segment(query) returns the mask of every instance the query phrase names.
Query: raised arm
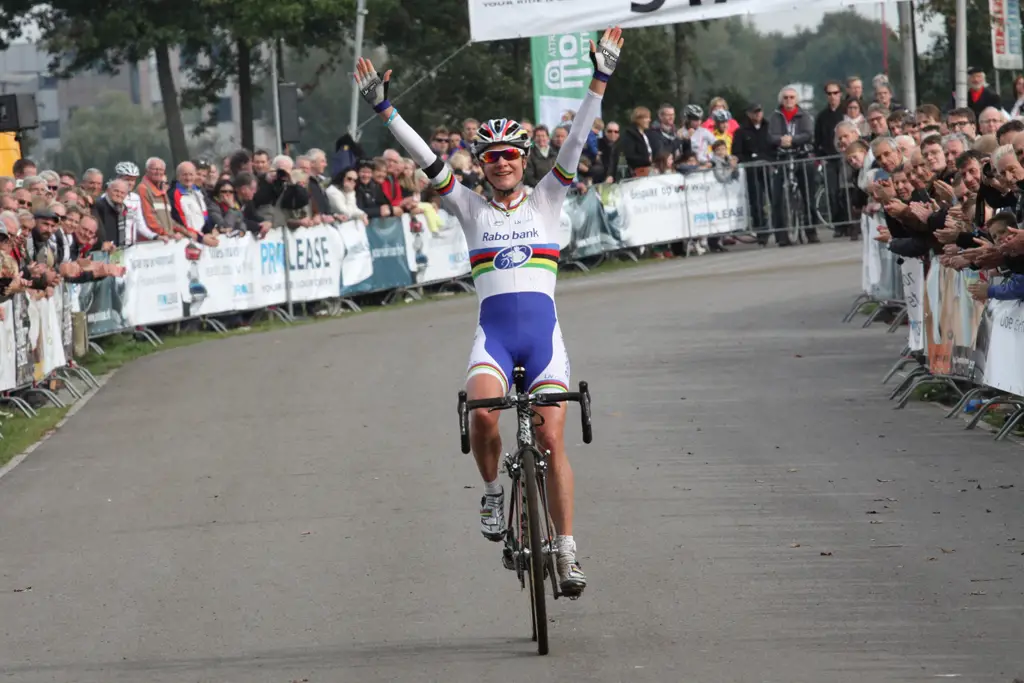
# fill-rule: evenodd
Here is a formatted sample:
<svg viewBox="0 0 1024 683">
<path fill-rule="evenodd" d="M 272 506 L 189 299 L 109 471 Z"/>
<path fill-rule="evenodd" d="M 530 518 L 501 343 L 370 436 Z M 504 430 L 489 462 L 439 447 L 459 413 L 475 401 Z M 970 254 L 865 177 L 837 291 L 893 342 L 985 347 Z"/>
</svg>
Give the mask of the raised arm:
<svg viewBox="0 0 1024 683">
<path fill-rule="evenodd" d="M 570 128 L 570 132 L 559 151 L 554 169 L 537 184 L 535 193 L 551 194 L 563 191 L 573 182 L 581 155 L 598 114 L 607 83 L 617 64 L 623 43 L 622 32 L 618 26 L 605 31 L 597 46 L 590 40 L 590 52 L 591 60 L 594 65 L 594 73 L 587 92 Z"/>
<path fill-rule="evenodd" d="M 389 101 L 387 96 L 392 71 L 388 70 L 382 76 L 375 69 L 371 61 L 362 57 L 357 64 L 357 70 L 354 76 L 363 97 L 372 107 L 400 144 L 423 171 L 442 197 L 456 213 L 464 213 L 470 209 L 468 202 L 480 197 L 456 181 L 449 166 L 439 158 L 429 146 L 400 115 L 397 109 Z"/>
</svg>

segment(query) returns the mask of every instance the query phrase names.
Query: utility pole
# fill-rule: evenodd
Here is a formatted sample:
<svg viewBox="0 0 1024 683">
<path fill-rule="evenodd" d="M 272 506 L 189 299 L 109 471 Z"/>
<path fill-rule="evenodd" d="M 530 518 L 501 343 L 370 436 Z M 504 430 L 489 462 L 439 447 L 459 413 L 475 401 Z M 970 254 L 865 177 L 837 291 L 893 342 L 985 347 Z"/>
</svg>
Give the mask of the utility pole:
<svg viewBox="0 0 1024 683">
<path fill-rule="evenodd" d="M 916 73 L 915 30 L 912 14 L 913 10 L 911 1 L 907 0 L 898 3 L 900 41 L 902 49 L 902 65 L 903 101 L 908 110 L 912 112 L 917 108 L 915 71 Z"/>
<path fill-rule="evenodd" d="M 354 50 L 354 63 L 353 72 L 355 72 L 355 65 L 362 56 L 362 47 L 364 34 L 365 18 L 367 14 L 366 5 L 366 0 L 358 0 L 357 10 L 356 27 Z M 358 106 L 360 98 L 360 93 L 358 84 L 353 78 L 350 108 L 350 116 L 349 133 L 354 140 L 357 140 L 359 136 L 358 123 Z"/>
<path fill-rule="evenodd" d="M 957 0 L 956 5 L 955 51 L 955 83 L 956 105 L 960 108 L 967 106 L 967 44 L 966 21 L 966 0 Z"/>
</svg>

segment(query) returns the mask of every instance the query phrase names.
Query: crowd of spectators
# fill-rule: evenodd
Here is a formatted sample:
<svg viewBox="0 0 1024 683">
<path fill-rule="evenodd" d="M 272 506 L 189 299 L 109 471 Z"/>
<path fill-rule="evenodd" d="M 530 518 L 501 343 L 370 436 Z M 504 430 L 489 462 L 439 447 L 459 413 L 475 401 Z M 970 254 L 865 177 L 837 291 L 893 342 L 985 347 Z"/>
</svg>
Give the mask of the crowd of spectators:
<svg viewBox="0 0 1024 683">
<path fill-rule="evenodd" d="M 1024 76 L 1014 79 L 1011 97 L 1005 102 L 986 85 L 984 72 L 971 69 L 969 105 L 944 112 L 928 103 L 909 111 L 894 100 L 893 89 L 884 74 L 872 79 L 873 99 L 867 102 L 860 77 L 825 83 L 826 106 L 815 114 L 801 108 L 795 88 L 784 87 L 770 112 L 755 102 L 738 121 L 720 96 L 710 101 L 707 114 L 700 105 L 687 105 L 678 124 L 675 106 L 663 103 L 655 114 L 641 105 L 632 110 L 629 123 L 595 120 L 577 171 L 577 191 L 625 178 L 746 165 L 752 230 L 763 245 L 773 233 L 779 247 L 791 244 L 779 198 L 785 172 L 778 162 L 793 158 L 820 160 L 836 235 L 858 239 L 861 214 L 884 214 L 891 251 L 904 256 L 919 256 L 936 249 L 951 267 L 1020 266 L 1013 258 L 1024 246 L 1016 227 L 1024 209 L 1021 198 L 1024 176 Z M 55 284 L 121 275 L 121 267 L 96 261 L 94 255 L 146 241 L 188 239 L 215 246 L 221 237 L 249 233 L 259 240 L 274 226 L 300 227 L 330 222 L 412 214 L 417 224 L 438 231 L 440 199 L 416 164 L 392 148 L 371 159 L 350 138 L 342 137 L 332 156 L 317 148 L 295 157 L 241 149 L 219 161 L 182 161 L 168 180 L 166 161 L 150 157 L 141 171 L 132 161 L 119 163 L 106 183 L 104 170 L 92 168 L 82 172 L 40 170 L 31 159 L 16 162 L 13 177 L 0 177 L 0 301 L 22 290 L 36 297 L 53 295 Z M 469 117 L 458 131 L 439 126 L 430 133 L 429 145 L 450 164 L 459 181 L 480 194 L 488 193 L 481 168 L 467 148 L 480 123 Z M 522 120 L 534 143 L 523 180 L 529 189 L 549 172 L 574 120 L 570 110 L 553 129 Z M 797 179 L 806 197 L 813 197 L 815 178 L 805 170 Z M 809 242 L 820 241 L 813 227 L 805 231 Z M 712 237 L 710 249 L 725 249 Z"/>
</svg>

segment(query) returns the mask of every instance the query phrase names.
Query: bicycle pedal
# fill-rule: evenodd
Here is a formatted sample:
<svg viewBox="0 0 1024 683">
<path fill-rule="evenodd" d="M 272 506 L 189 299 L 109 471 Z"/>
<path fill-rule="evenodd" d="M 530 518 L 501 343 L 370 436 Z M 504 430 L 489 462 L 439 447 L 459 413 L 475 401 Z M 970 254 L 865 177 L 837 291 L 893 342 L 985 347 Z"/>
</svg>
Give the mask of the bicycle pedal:
<svg viewBox="0 0 1024 683">
<path fill-rule="evenodd" d="M 502 559 L 502 563 L 503 567 L 514 572 L 516 568 L 514 560 L 512 555 L 512 551 L 507 547 L 503 549 Z"/>
</svg>

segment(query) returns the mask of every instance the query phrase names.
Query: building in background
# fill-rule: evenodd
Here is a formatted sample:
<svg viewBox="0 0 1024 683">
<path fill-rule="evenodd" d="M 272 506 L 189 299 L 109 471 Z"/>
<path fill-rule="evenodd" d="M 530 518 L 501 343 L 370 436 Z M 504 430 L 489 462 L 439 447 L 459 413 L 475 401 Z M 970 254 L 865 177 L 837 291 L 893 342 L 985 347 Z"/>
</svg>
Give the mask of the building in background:
<svg viewBox="0 0 1024 683">
<path fill-rule="evenodd" d="M 58 79 L 50 75 L 48 67 L 51 57 L 35 42 L 19 42 L 0 52 L 0 93 L 35 93 L 38 111 L 39 128 L 31 133 L 36 142 L 28 155 L 41 156 L 59 149 L 61 137 L 77 110 L 94 106 L 105 91 L 119 91 L 128 94 L 134 104 L 154 112 L 162 118 L 162 101 L 157 75 L 155 55 L 146 61 L 124 66 L 118 74 L 112 75 L 96 72 L 86 72 L 69 79 Z M 201 136 L 193 135 L 192 128 L 204 115 L 199 111 L 182 112 L 191 153 L 225 154 L 241 145 L 238 88 L 231 84 L 224 92 L 216 108 L 218 125 Z M 257 121 L 253 127 L 256 147 L 273 148 L 274 128 Z M 181 86 L 181 56 L 174 50 L 171 55 L 172 67 L 177 87 Z"/>
</svg>

